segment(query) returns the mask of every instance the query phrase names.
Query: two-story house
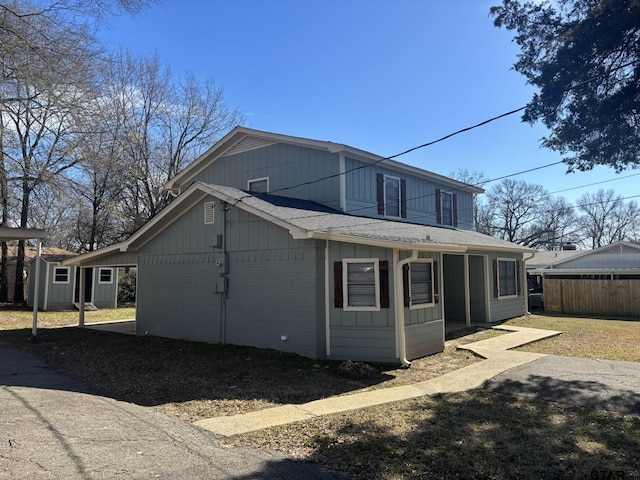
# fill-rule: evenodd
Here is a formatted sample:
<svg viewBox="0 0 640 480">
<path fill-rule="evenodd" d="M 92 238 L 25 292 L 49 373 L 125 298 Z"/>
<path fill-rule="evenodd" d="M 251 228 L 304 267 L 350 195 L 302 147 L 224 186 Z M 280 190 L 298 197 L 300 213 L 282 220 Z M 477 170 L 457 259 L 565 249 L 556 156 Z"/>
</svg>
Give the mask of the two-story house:
<svg viewBox="0 0 640 480">
<path fill-rule="evenodd" d="M 342 359 L 409 364 L 409 360 L 444 350 L 445 322 L 465 324 L 502 320 L 525 313 L 523 254 L 532 250 L 473 231 L 473 197 L 482 189 L 344 145 L 236 127 L 164 187 L 176 197 L 169 206 L 126 241 L 67 261 L 82 268 L 135 265 L 138 272 L 136 332 L 160 336 L 279 349 L 314 358 Z"/>
</svg>

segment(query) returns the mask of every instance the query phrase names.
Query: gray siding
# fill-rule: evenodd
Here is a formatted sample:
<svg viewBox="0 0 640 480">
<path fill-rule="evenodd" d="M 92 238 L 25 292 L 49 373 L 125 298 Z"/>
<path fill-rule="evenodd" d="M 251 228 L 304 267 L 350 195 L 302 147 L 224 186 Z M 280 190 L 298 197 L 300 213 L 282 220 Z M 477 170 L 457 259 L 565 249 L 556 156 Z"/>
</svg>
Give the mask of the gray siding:
<svg viewBox="0 0 640 480">
<path fill-rule="evenodd" d="M 222 157 L 196 176 L 193 180 L 213 184 L 224 185 L 246 190 L 248 180 L 269 177 L 269 191 L 282 196 L 316 201 L 334 208 L 340 209 L 340 182 L 338 177 L 330 178 L 315 183 L 281 191 L 279 189 L 339 174 L 339 155 L 323 151 L 286 144 L 276 144 L 265 147 Z"/>
<path fill-rule="evenodd" d="M 509 254 L 492 252 L 489 256 L 490 300 L 491 323 L 525 315 L 525 310 L 526 278 L 524 277 L 525 273 L 522 267 L 522 255 Z M 515 298 L 511 298 L 501 299 L 495 298 L 494 291 L 494 285 L 497 280 L 493 274 L 493 260 L 499 258 L 512 258 L 517 259 L 520 263 L 520 283 L 521 291 L 519 296 Z"/>
<path fill-rule="evenodd" d="M 444 320 L 437 320 L 420 324 L 407 326 L 406 329 L 406 355 L 408 360 L 411 360 L 444 351 Z"/>
<path fill-rule="evenodd" d="M 393 260 L 391 251 L 383 248 L 336 242 L 330 242 L 330 251 L 329 260 L 331 272 L 333 271 L 333 264 L 347 258 L 375 258 L 389 261 L 389 276 L 390 308 L 382 308 L 378 311 L 346 311 L 341 308 L 336 308 L 333 293 L 331 297 L 330 310 L 331 353 L 330 358 L 344 360 L 348 359 L 355 360 L 397 363 L 395 335 L 395 311 L 393 293 L 394 289 L 393 274 Z M 334 280 L 332 273 L 330 284 L 333 292 Z"/>
<path fill-rule="evenodd" d="M 225 213 L 218 208 L 214 225 L 203 225 L 203 202 L 200 202 L 141 249 L 138 267 L 138 332 L 177 338 L 237 344 L 288 351 L 314 358 L 324 355 L 317 347 L 324 344 L 324 339 L 317 336 L 324 331 L 318 324 L 324 317 L 324 295 L 319 297 L 318 277 L 323 278 L 323 257 L 315 240 L 293 240 L 286 230 L 233 206 Z M 228 279 L 228 293 L 223 293 L 225 275 Z M 218 235 L 222 235 L 225 240 L 218 246 Z"/>
<path fill-rule="evenodd" d="M 345 167 L 347 172 L 345 180 L 345 211 L 356 215 L 378 217 L 377 210 L 377 194 L 376 177 L 378 173 L 394 176 L 406 180 L 407 212 L 407 221 L 429 225 L 437 225 L 436 204 L 436 189 L 447 191 L 446 187 L 419 177 L 396 172 L 394 170 L 377 165 L 362 168 L 366 163 L 346 157 Z M 461 191 L 456 191 L 457 198 L 458 220 L 458 228 L 469 230 L 473 229 L 473 194 Z"/>
</svg>

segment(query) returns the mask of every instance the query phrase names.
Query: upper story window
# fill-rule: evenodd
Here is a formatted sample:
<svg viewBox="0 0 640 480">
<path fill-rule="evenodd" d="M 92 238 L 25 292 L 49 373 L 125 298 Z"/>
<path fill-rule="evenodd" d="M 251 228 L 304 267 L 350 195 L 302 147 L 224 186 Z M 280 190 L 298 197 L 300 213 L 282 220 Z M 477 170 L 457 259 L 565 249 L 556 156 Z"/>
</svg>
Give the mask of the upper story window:
<svg viewBox="0 0 640 480">
<path fill-rule="evenodd" d="M 439 189 L 436 189 L 436 209 L 437 223 L 439 224 L 457 227 L 457 195 L 449 192 L 445 192 Z"/>
<path fill-rule="evenodd" d="M 53 282 L 55 284 L 69 284 L 69 267 L 55 267 L 53 274 L 54 275 Z"/>
<path fill-rule="evenodd" d="M 377 177 L 377 194 L 378 214 L 391 217 L 407 218 L 406 197 L 406 184 L 405 180 L 378 172 Z"/>
<path fill-rule="evenodd" d="M 248 181 L 247 189 L 251 192 L 260 193 L 269 193 L 269 177 L 262 177 L 264 178 L 253 179 Z"/>
</svg>

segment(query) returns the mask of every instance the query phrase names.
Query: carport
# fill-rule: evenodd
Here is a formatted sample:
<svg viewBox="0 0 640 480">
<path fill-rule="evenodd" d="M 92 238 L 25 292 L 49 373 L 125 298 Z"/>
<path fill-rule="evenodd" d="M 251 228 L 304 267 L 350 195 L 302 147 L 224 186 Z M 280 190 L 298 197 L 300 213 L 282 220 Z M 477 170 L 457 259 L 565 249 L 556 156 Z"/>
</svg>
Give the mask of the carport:
<svg viewBox="0 0 640 480">
<path fill-rule="evenodd" d="M 11 227 L 0 227 L 0 242 L 5 242 L 19 240 L 36 240 L 37 244 L 36 255 L 35 280 L 33 310 L 32 337 L 34 343 L 37 339 L 38 302 L 40 267 L 40 261 L 42 246 L 42 241 L 48 237 L 48 232 L 43 229 L 15 228 Z"/>
</svg>

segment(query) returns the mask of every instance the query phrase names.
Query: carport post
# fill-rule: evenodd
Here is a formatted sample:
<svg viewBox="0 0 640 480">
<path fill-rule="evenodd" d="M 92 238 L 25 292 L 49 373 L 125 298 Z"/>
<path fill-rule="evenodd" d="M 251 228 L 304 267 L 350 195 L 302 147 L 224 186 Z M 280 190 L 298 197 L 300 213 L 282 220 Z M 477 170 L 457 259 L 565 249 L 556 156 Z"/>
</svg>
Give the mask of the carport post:
<svg viewBox="0 0 640 480">
<path fill-rule="evenodd" d="M 32 341 L 34 344 L 37 340 L 37 328 L 38 314 L 39 292 L 40 270 L 40 263 L 41 257 L 42 243 L 40 239 L 37 239 L 36 260 L 35 271 L 35 275 L 33 297 L 33 312 L 32 335 Z"/>
<path fill-rule="evenodd" d="M 79 290 L 79 322 L 78 327 L 85 327 L 85 285 L 86 269 L 82 267 L 77 267 L 80 268 L 80 276 L 79 283 L 80 281 Z"/>
</svg>

